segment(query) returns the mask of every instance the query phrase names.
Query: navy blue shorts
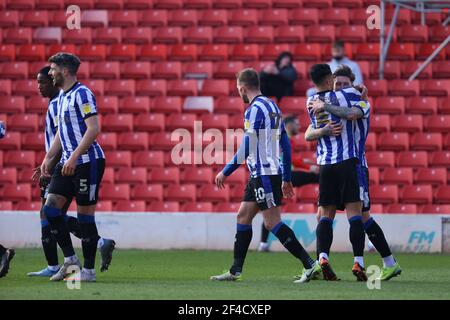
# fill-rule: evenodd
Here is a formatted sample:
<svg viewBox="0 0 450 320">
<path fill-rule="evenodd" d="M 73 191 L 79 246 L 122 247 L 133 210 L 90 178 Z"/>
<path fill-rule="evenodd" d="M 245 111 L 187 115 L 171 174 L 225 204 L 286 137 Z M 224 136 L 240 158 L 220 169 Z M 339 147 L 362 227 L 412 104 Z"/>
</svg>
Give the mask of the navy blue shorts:
<svg viewBox="0 0 450 320">
<path fill-rule="evenodd" d="M 263 211 L 268 209 L 274 207 L 282 205 L 282 179 L 281 175 L 266 175 L 250 179 L 245 189 L 244 196 L 242 202 L 256 202 L 260 210 Z"/>
</svg>

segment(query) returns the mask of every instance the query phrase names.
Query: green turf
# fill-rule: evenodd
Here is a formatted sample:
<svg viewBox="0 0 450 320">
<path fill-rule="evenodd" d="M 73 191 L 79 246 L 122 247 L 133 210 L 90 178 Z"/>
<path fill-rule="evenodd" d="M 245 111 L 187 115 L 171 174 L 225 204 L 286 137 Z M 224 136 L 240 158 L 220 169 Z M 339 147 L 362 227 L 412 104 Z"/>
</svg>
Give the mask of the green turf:
<svg viewBox="0 0 450 320">
<path fill-rule="evenodd" d="M 450 255 L 396 255 L 403 270 L 402 275 L 387 282 L 381 282 L 381 290 L 368 290 L 365 283 L 357 282 L 351 272 L 352 259 L 350 254 L 333 254 L 331 262 L 333 267 L 343 281 L 337 282 L 314 281 L 301 285 L 292 283 L 292 277 L 300 272 L 300 264 L 287 253 L 263 253 L 249 252 L 244 271 L 244 281 L 232 283 L 219 283 L 210 281 L 208 276 L 220 273 L 229 266 L 232 256 L 232 252 L 179 250 L 162 251 L 116 250 L 110 270 L 104 273 L 97 272 L 97 283 L 81 283 L 81 290 L 69 290 L 63 282 L 55 283 L 45 278 L 28 278 L 25 273 L 38 270 L 45 265 L 41 249 L 17 249 L 9 274 L 0 280 L 0 299 L 450 299 Z M 381 263 L 379 256 L 375 254 L 366 254 L 366 265 Z"/>
</svg>

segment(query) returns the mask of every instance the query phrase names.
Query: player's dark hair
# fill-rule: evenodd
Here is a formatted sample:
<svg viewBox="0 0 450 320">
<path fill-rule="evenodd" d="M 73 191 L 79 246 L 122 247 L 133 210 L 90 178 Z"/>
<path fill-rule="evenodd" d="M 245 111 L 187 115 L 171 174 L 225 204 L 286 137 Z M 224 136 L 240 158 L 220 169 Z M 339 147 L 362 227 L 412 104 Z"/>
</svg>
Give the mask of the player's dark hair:
<svg viewBox="0 0 450 320">
<path fill-rule="evenodd" d="M 344 48 L 344 42 L 340 40 L 335 40 L 337 41 L 333 42 L 332 47 L 335 48 Z"/>
<path fill-rule="evenodd" d="M 335 78 L 339 76 L 348 77 L 352 83 L 355 79 L 355 76 L 352 71 L 348 66 L 342 65 L 333 73 L 333 77 Z"/>
<path fill-rule="evenodd" d="M 260 88 L 260 81 L 258 72 L 255 69 L 251 68 L 246 68 L 237 73 L 236 77 L 240 84 L 244 85 L 248 88 L 250 89 L 259 90 Z"/>
<path fill-rule="evenodd" d="M 310 73 L 309 71 L 310 77 L 311 79 L 316 86 L 318 86 L 322 85 L 326 78 L 332 74 L 330 66 L 327 64 L 314 64 L 310 69 Z"/>
<path fill-rule="evenodd" d="M 283 118 L 285 119 L 283 120 L 285 124 L 286 125 L 290 123 L 295 122 L 297 119 L 297 117 L 293 115 L 289 115 Z"/>
<path fill-rule="evenodd" d="M 40 74 L 44 76 L 49 80 L 51 80 L 52 79 L 50 75 L 49 76 L 50 66 L 47 66 L 43 67 L 43 68 L 39 70 L 38 74 Z"/>
<path fill-rule="evenodd" d="M 78 70 L 79 66 L 81 63 L 80 59 L 75 55 L 70 53 L 60 52 L 50 57 L 48 60 L 50 63 L 54 63 L 60 67 L 63 67 L 68 69 L 71 74 L 75 75 Z"/>
</svg>

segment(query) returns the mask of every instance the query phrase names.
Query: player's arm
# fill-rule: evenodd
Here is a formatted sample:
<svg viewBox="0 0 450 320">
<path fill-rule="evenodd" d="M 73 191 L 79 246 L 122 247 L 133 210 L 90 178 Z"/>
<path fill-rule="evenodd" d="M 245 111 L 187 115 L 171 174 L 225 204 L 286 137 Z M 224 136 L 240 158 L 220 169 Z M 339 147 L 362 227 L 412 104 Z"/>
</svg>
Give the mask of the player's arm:
<svg viewBox="0 0 450 320">
<path fill-rule="evenodd" d="M 294 194 L 293 190 L 293 186 L 291 180 L 292 151 L 290 142 L 286 130 L 285 132 L 284 125 L 281 130 L 280 145 L 283 154 L 282 159 L 283 163 L 282 168 L 282 191 L 285 198 L 291 198 Z"/>
<path fill-rule="evenodd" d="M 324 136 L 336 136 L 340 135 L 342 131 L 342 127 L 343 127 L 341 123 L 328 123 L 328 124 L 321 128 L 314 128 L 313 125 L 310 125 L 305 132 L 305 140 L 308 141 L 312 141 L 317 140 L 323 137 Z"/>
<path fill-rule="evenodd" d="M 52 142 L 51 146 L 44 159 L 41 166 L 41 175 L 49 177 L 50 175 L 51 168 L 53 168 L 54 164 L 52 165 L 54 158 L 58 156 L 58 154 L 61 154 L 62 150 L 61 142 L 59 134 L 59 130 L 55 133 L 55 137 Z"/>
<path fill-rule="evenodd" d="M 340 106 L 336 106 L 325 102 L 318 99 L 311 102 L 313 110 L 316 115 L 324 111 L 331 113 L 340 118 L 352 121 L 362 118 L 364 116 L 364 112 L 360 108 L 353 106 L 350 108 Z"/>
<path fill-rule="evenodd" d="M 76 149 L 73 152 L 70 157 L 66 162 L 63 167 L 62 171 L 62 175 L 70 176 L 74 174 L 77 161 L 81 155 L 85 153 L 94 142 L 100 132 L 100 129 L 97 115 L 93 115 L 84 119 L 87 129 L 80 142 Z"/>
</svg>

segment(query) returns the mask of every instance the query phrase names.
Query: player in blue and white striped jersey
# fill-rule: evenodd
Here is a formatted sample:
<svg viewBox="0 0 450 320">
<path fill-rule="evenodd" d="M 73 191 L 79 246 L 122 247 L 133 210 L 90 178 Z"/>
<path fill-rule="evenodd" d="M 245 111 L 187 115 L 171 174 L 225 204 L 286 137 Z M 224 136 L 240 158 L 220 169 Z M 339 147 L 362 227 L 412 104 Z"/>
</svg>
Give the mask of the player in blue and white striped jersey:
<svg viewBox="0 0 450 320">
<path fill-rule="evenodd" d="M 99 127 L 95 97 L 89 89 L 77 81 L 76 74 L 81 61 L 75 55 L 68 53 L 58 53 L 49 58 L 50 66 L 50 74 L 53 79 L 53 85 L 61 88 L 58 98 L 58 130 L 41 166 L 42 175 L 49 175 L 51 161 L 58 153 L 62 152 L 61 160 L 56 166 L 53 172 L 49 188 L 49 194 L 43 209 L 55 237 L 64 254 L 64 263 L 57 273 L 49 279 L 56 281 L 62 280 L 69 272 L 68 267 L 75 266 L 81 268 L 81 264 L 75 254 L 68 230 L 63 218 L 61 210 L 70 198 L 76 197 L 78 217 L 81 232 L 84 262 L 83 270 L 73 277 L 83 281 L 96 281 L 95 266 L 95 258 L 98 240 L 100 239 L 95 222 L 95 212 L 99 189 L 105 166 L 105 156 L 99 144 L 95 140 L 99 132 Z"/>
<path fill-rule="evenodd" d="M 369 178 L 369 172 L 365 154 L 365 145 L 368 134 L 370 123 L 370 116 L 369 107 L 366 111 L 364 116 L 356 121 L 355 139 L 358 149 L 359 157 L 361 160 L 361 175 L 363 178 L 364 198 L 362 211 L 362 215 L 365 231 L 374 246 L 381 255 L 383 262 L 383 267 L 380 279 L 385 281 L 400 274 L 401 269 L 392 254 L 383 232 L 381 228 L 370 214 Z M 350 68 L 343 66 L 334 72 L 334 90 L 336 91 L 353 86 L 354 76 Z M 311 125 L 305 133 L 306 140 L 313 140 L 325 135 L 330 135 L 318 129 L 312 129 Z M 369 104 L 367 88 L 361 86 L 357 89 L 362 91 L 362 97 L 367 105 Z"/>
<path fill-rule="evenodd" d="M 350 240 L 352 244 L 355 261 L 358 266 L 357 272 L 353 271 L 359 281 L 366 277 L 363 266 L 363 258 L 365 237 L 361 211 L 363 196 L 361 185 L 361 173 L 359 169 L 359 155 L 355 137 L 355 120 L 364 116 L 363 102 L 360 93 L 355 89 L 347 89 L 333 93 L 333 76 L 328 64 L 315 64 L 310 71 L 310 76 L 316 87 L 318 93 L 307 100 L 307 106 L 312 125 L 315 129 L 324 127 L 329 123 L 341 123 L 342 130 L 340 135 L 320 137 L 317 146 L 317 153 L 319 168 L 319 194 L 318 209 L 321 217 L 316 230 L 319 260 L 325 280 L 338 280 L 329 263 L 329 255 L 333 234 L 332 225 L 335 212 L 337 207 L 345 206 L 347 217 L 350 223 Z M 312 102 L 321 100 L 322 104 Z"/>
<path fill-rule="evenodd" d="M 302 277 L 295 282 L 302 283 L 307 282 L 320 271 L 319 263 L 314 262 L 302 246 L 291 229 L 281 221 L 280 212 L 281 200 L 283 196 L 292 198 L 293 190 L 291 179 L 291 146 L 284 125 L 281 112 L 274 102 L 261 94 L 259 76 L 255 69 L 244 69 L 237 74 L 237 89 L 244 102 L 250 104 L 244 114 L 244 124 L 245 132 L 242 143 L 234 157 L 217 176 L 215 180 L 218 188 L 223 188 L 227 178 L 246 160 L 250 173 L 250 177 L 237 217 L 237 230 L 234 247 L 234 261 L 229 271 L 223 274 L 211 277 L 211 280 L 220 281 L 235 281 L 240 280 L 245 259 L 252 237 L 252 221 L 258 212 L 262 210 L 265 226 L 276 236 L 289 252 L 301 261 L 304 267 Z M 283 165 L 280 164 L 281 150 L 283 154 L 282 159 Z"/>
<path fill-rule="evenodd" d="M 50 227 L 43 210 L 48 193 L 48 186 L 50 182 L 50 178 L 41 175 L 40 166 L 35 168 L 32 178 L 33 182 L 39 180 L 39 185 L 41 189 L 41 199 L 42 205 L 40 214 L 41 216 L 41 237 L 43 249 L 48 266 L 37 272 L 31 272 L 26 275 L 33 276 L 52 277 L 59 269 L 57 246 L 56 239 L 51 233 Z M 58 98 L 60 89 L 53 85 L 53 80 L 49 75 L 50 67 L 46 66 L 40 70 L 37 76 L 38 90 L 42 96 L 49 99 L 46 116 L 45 135 L 45 149 L 47 153 L 57 133 L 58 125 Z M 114 249 L 114 241 L 110 239 L 99 238 L 98 246 L 102 259 L 102 270 L 106 270 L 110 262 L 111 254 Z M 72 200 L 68 200 L 62 209 L 62 213 L 65 219 L 70 232 L 78 238 L 81 238 L 80 226 L 77 219 L 66 214 Z M 61 155 L 60 152 L 53 160 L 50 166 L 52 173 L 54 166 L 60 161 Z"/>
</svg>

